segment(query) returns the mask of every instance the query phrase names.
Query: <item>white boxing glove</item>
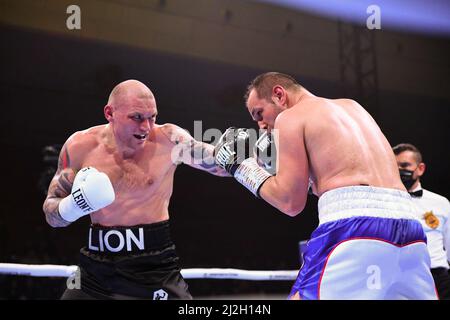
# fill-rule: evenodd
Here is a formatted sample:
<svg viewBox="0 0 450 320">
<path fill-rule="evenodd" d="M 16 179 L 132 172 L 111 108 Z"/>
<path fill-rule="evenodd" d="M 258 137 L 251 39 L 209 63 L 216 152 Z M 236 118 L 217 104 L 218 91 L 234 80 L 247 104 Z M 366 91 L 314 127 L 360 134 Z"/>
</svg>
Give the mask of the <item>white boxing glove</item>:
<svg viewBox="0 0 450 320">
<path fill-rule="evenodd" d="M 60 201 L 58 209 L 60 214 L 63 219 L 69 222 L 73 222 L 83 216 L 92 213 L 105 207 L 112 203 L 115 199 L 114 189 L 110 180 L 106 174 L 91 167 L 87 167 L 80 170 L 75 177 L 71 192 L 71 194 Z"/>
</svg>

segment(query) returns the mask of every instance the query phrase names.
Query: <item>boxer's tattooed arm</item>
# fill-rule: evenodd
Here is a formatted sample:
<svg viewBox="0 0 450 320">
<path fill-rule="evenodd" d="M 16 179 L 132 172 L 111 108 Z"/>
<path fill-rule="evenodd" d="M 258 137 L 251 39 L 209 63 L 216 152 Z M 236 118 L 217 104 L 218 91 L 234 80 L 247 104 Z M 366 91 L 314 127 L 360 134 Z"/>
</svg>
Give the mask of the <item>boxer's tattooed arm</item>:
<svg viewBox="0 0 450 320">
<path fill-rule="evenodd" d="M 53 192 L 56 198 L 63 198 L 67 196 L 71 193 L 71 189 L 73 184 L 73 176 L 71 180 L 70 175 L 74 172 L 70 169 L 66 169 L 60 174 L 56 184 L 55 190 Z"/>
<path fill-rule="evenodd" d="M 205 171 L 218 176 L 230 176 L 227 171 L 218 166 L 215 162 L 214 155 L 214 146 L 210 144 L 195 140 L 187 131 L 174 125 L 170 125 L 165 128 L 163 132 L 175 146 L 172 153 L 172 159 L 173 163 L 178 164 L 183 163 L 195 168 Z"/>
<path fill-rule="evenodd" d="M 195 164 L 199 165 L 206 170 L 210 171 L 216 169 L 214 158 L 208 149 L 206 144 L 193 139 L 189 141 L 189 145 L 190 155 Z"/>
<path fill-rule="evenodd" d="M 209 144 L 192 139 L 190 142 L 191 146 L 191 158 L 198 163 L 201 168 L 207 171 L 212 174 L 220 176 L 230 176 L 226 170 L 218 166 L 215 161 L 214 152 L 214 146 Z"/>
<path fill-rule="evenodd" d="M 66 148 L 64 146 L 61 151 L 58 163 L 58 168 L 54 178 L 50 184 L 48 191 L 48 195 L 43 205 L 43 210 L 45 214 L 47 223 L 54 227 L 65 227 L 71 223 L 61 217 L 58 210 L 59 203 L 62 199 L 70 194 L 73 182 L 74 176 L 73 170 L 69 168 L 70 164 L 69 156 Z"/>
<path fill-rule="evenodd" d="M 62 218 L 59 213 L 59 202 L 66 196 L 70 193 L 70 185 L 68 188 L 67 172 L 63 172 L 59 177 L 59 179 L 54 178 L 50 185 L 47 198 L 43 205 L 43 210 L 45 214 L 47 222 L 54 227 L 65 227 L 71 223 Z"/>
<path fill-rule="evenodd" d="M 186 140 L 180 140 L 176 142 L 182 144 L 181 155 L 182 162 L 191 166 L 195 168 L 203 170 L 215 175 L 220 176 L 230 176 L 227 171 L 218 166 L 215 162 L 214 155 L 214 146 L 203 142 L 198 141 L 191 137 Z"/>
<path fill-rule="evenodd" d="M 61 150 L 60 153 L 58 160 L 58 171 L 64 170 L 70 166 L 70 159 L 68 151 L 66 145 L 64 145 Z"/>
<path fill-rule="evenodd" d="M 50 213 L 46 213 L 46 220 L 49 225 L 53 227 L 65 227 L 69 225 L 70 223 L 62 218 L 59 213 L 56 206 L 56 210 L 54 212 Z"/>
</svg>

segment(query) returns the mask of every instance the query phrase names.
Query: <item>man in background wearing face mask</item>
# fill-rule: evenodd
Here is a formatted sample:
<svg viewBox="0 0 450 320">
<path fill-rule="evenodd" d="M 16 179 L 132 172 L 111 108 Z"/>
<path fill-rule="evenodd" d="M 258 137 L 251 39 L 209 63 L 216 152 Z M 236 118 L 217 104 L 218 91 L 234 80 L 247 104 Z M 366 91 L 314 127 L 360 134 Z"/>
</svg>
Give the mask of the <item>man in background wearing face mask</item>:
<svg viewBox="0 0 450 320">
<path fill-rule="evenodd" d="M 408 191 L 419 208 L 418 217 L 422 224 L 427 237 L 427 245 L 431 260 L 431 270 L 439 295 L 440 299 L 450 299 L 450 278 L 449 271 L 450 251 L 450 204 L 447 198 L 422 188 L 420 181 L 421 176 L 424 174 L 426 166 L 422 161 L 422 157 L 420 151 L 412 144 L 403 143 L 394 147 L 393 149 L 398 165 L 402 181 Z"/>
</svg>

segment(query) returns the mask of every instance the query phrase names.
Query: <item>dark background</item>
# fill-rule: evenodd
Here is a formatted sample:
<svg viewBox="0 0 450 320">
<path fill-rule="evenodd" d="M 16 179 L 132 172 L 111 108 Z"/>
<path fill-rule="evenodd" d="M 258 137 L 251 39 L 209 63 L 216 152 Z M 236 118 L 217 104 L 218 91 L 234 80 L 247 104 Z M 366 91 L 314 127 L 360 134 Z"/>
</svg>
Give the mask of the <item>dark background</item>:
<svg viewBox="0 0 450 320">
<path fill-rule="evenodd" d="M 73 37 L 14 26 L 0 24 L 1 53 L 0 60 L 0 136 L 3 179 L 0 206 L 0 262 L 68 264 L 77 264 L 79 248 L 85 244 L 89 220 L 84 218 L 66 228 L 54 229 L 47 225 L 41 208 L 45 197 L 38 185 L 46 166 L 41 149 L 48 145 L 63 143 L 73 132 L 103 123 L 103 107 L 113 86 L 126 79 L 137 79 L 148 85 L 156 96 L 159 112 L 158 123 L 171 122 L 187 129 L 193 134 L 193 121 L 201 119 L 204 130 L 211 128 L 225 129 L 230 126 L 255 127 L 244 107 L 243 96 L 247 83 L 265 69 L 216 61 Z M 202 267 L 218 267 L 262 270 L 299 269 L 298 242 L 308 238 L 318 223 L 315 197 L 311 196 L 303 213 L 294 218 L 288 217 L 252 195 L 232 179 L 222 179 L 181 165 L 176 172 L 174 190 L 170 206 L 172 233 L 183 268 Z M 425 188 L 448 197 L 449 193 L 449 142 L 450 96 L 433 95 L 433 84 L 424 75 L 411 72 L 419 79 L 423 77 L 423 87 L 430 86 L 430 95 L 406 93 L 401 75 L 396 75 L 398 90 L 379 90 L 378 110 L 367 109 L 373 114 L 392 145 L 402 142 L 411 142 L 421 150 L 428 168 L 422 183 Z M 188 280 L 193 296 L 238 294 L 287 295 L 291 282 L 264 282 L 208 280 Z M 0 299 L 57 299 L 65 287 L 65 279 L 44 279 L 10 276 L 0 276 Z M 341 82 L 294 74 L 301 84 L 317 95 L 333 98 L 342 97 L 346 94 Z M 437 39 L 433 50 L 449 50 L 448 39 Z M 450 78 L 449 72 L 440 72 L 438 81 L 448 85 Z M 440 54 L 440 62 L 449 71 L 448 55 Z M 398 37 L 421 38 L 426 36 L 397 33 Z M 380 70 L 379 72 L 395 74 L 397 70 Z"/>
</svg>

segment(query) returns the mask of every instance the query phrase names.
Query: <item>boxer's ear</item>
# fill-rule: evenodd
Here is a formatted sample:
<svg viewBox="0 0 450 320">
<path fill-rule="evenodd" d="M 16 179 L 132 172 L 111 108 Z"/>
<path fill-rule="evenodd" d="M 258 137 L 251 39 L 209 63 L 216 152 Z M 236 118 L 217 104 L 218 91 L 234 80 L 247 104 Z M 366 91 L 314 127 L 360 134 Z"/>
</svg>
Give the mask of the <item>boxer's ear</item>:
<svg viewBox="0 0 450 320">
<path fill-rule="evenodd" d="M 286 93 L 283 87 L 279 85 L 277 85 L 273 87 L 272 92 L 272 101 L 276 104 L 284 105 L 286 101 Z"/>
<path fill-rule="evenodd" d="M 107 122 L 113 122 L 113 110 L 112 106 L 108 105 L 107 104 L 104 108 L 104 114 L 105 118 L 109 121 Z"/>
</svg>

